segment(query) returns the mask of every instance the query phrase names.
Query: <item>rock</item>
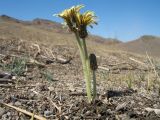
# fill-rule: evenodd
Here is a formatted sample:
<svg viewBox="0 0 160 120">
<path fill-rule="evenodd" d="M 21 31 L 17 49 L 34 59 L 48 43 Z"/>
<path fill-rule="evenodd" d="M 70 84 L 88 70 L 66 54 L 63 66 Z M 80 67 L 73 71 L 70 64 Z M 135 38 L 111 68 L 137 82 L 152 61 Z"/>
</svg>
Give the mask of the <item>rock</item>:
<svg viewBox="0 0 160 120">
<path fill-rule="evenodd" d="M 103 101 L 104 104 L 108 104 L 108 99 L 106 97 Z"/>
<path fill-rule="evenodd" d="M 54 91 L 55 89 L 55 87 L 48 87 L 49 91 Z"/>
<path fill-rule="evenodd" d="M 89 116 L 91 113 L 91 111 L 88 111 L 84 114 L 87 116 Z"/>
<path fill-rule="evenodd" d="M 125 109 L 128 103 L 124 102 L 125 103 L 120 104 L 116 107 L 116 111 L 119 111 Z"/>
<path fill-rule="evenodd" d="M 11 79 L 12 78 L 12 74 L 7 72 L 0 72 L 0 78 Z"/>
<path fill-rule="evenodd" d="M 38 87 L 39 91 L 48 91 L 49 90 L 47 86 L 47 85 L 40 84 Z"/>
<path fill-rule="evenodd" d="M 74 86 L 72 85 L 69 86 L 69 91 L 71 92 L 75 92 L 76 90 Z"/>
<path fill-rule="evenodd" d="M 1 119 L 2 118 L 1 120 L 11 120 L 11 112 L 7 112 L 6 114 L 2 115 Z"/>
<path fill-rule="evenodd" d="M 65 119 L 68 120 L 70 119 L 70 116 L 64 116 Z"/>
<path fill-rule="evenodd" d="M 18 101 L 13 104 L 16 106 L 21 106 L 22 105 L 21 102 Z"/>
<path fill-rule="evenodd" d="M 117 115 L 117 119 L 124 120 L 130 120 L 130 117 L 126 114 L 119 114 L 121 115 Z"/>
<path fill-rule="evenodd" d="M 31 92 L 29 96 L 28 95 L 29 99 L 34 99 L 35 95 L 35 93 Z"/>
<path fill-rule="evenodd" d="M 49 110 L 45 111 L 44 112 L 44 116 L 49 116 L 54 113 L 51 111 L 47 111 Z"/>
<path fill-rule="evenodd" d="M 138 117 L 136 113 L 134 111 L 130 111 L 128 114 L 129 117 L 132 118 L 137 118 Z"/>
<path fill-rule="evenodd" d="M 144 109 L 148 112 L 153 112 L 154 110 L 155 114 L 160 115 L 160 109 L 147 108 Z"/>
<path fill-rule="evenodd" d="M 7 114 L 3 114 L 5 115 L 2 115 L 1 119 L 3 120 L 7 120 Z"/>
<path fill-rule="evenodd" d="M 145 104 L 142 102 L 137 103 L 141 106 L 143 106 Z"/>
<path fill-rule="evenodd" d="M 11 112 L 7 112 L 7 116 L 11 116 Z"/>
<path fill-rule="evenodd" d="M 160 109 L 154 109 L 154 112 L 158 115 L 160 115 Z"/>
<path fill-rule="evenodd" d="M 133 101 L 130 102 L 131 106 L 135 105 L 135 101 L 131 100 Z"/>
<path fill-rule="evenodd" d="M 17 100 L 17 98 L 13 95 L 11 95 L 10 98 L 11 102 L 15 103 Z"/>
<path fill-rule="evenodd" d="M 153 112 L 154 110 L 154 109 L 147 107 L 149 108 L 145 108 L 146 111 L 149 112 Z"/>
<path fill-rule="evenodd" d="M 0 94 L 0 101 L 4 99 L 6 97 L 4 95 Z"/>
<path fill-rule="evenodd" d="M 102 117 L 101 116 L 101 114 L 98 114 L 98 118 Z"/>
<path fill-rule="evenodd" d="M 158 104 L 154 104 L 153 106 L 155 109 L 159 108 L 159 105 Z"/>
<path fill-rule="evenodd" d="M 12 76 L 12 80 L 16 80 L 16 76 Z"/>
<path fill-rule="evenodd" d="M 0 108 L 0 117 L 5 113 L 5 109 L 1 107 Z"/>
<path fill-rule="evenodd" d="M 110 110 L 112 109 L 107 109 L 107 112 L 110 114 L 114 114 L 114 111 Z"/>
<path fill-rule="evenodd" d="M 77 116 L 76 116 L 72 119 L 76 120 L 80 120 L 81 118 Z"/>
</svg>

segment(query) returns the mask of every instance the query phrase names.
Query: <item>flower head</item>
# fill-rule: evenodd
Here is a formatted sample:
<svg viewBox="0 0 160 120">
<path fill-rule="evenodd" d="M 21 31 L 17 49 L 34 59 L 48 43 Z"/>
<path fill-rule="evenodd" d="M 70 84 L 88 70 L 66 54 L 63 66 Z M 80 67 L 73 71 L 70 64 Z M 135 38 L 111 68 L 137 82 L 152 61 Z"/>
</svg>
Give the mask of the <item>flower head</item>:
<svg viewBox="0 0 160 120">
<path fill-rule="evenodd" d="M 84 7 L 83 5 L 77 5 L 63 11 L 63 12 L 57 15 L 62 18 L 63 18 L 66 24 L 67 24 L 71 31 L 76 32 L 78 33 L 81 38 L 85 38 L 88 34 L 87 29 L 86 30 L 87 26 L 90 26 L 92 29 L 92 24 L 97 24 L 96 19 L 95 21 L 96 15 L 95 17 L 94 12 L 90 11 L 88 11 L 82 14 L 80 13 L 80 9 Z"/>
<path fill-rule="evenodd" d="M 79 31 L 79 34 L 81 38 L 85 38 L 87 35 L 88 37 L 87 26 L 91 26 L 89 27 L 93 28 L 92 24 L 97 24 L 96 19 L 95 21 L 96 15 L 95 17 L 94 12 L 90 11 L 88 11 L 82 14 L 78 13 L 77 16 L 77 27 Z"/>
</svg>

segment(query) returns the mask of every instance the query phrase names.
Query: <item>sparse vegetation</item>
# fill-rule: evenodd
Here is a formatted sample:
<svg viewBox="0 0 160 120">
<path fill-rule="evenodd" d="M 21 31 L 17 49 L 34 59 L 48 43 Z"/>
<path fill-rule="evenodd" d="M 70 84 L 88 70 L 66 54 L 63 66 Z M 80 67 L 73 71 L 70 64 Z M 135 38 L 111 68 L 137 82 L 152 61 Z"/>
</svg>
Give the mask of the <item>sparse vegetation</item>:
<svg viewBox="0 0 160 120">
<path fill-rule="evenodd" d="M 24 58 L 18 58 L 14 57 L 10 63 L 4 64 L 3 63 L 3 67 L 2 65 L 3 69 L 10 72 L 14 75 L 21 76 L 25 74 L 23 73 L 25 73 L 27 68 L 26 64 L 27 60 Z"/>
<path fill-rule="evenodd" d="M 126 82 L 129 89 L 131 89 L 133 87 L 134 81 L 133 83 L 134 78 L 133 74 L 129 72 L 126 76 Z"/>
<path fill-rule="evenodd" d="M 49 71 L 42 71 L 41 73 L 44 79 L 48 80 L 49 82 L 53 81 L 53 74 Z"/>
<path fill-rule="evenodd" d="M 145 79 L 146 75 L 143 71 L 139 74 L 138 73 L 138 77 L 140 81 L 145 81 L 146 77 Z"/>
</svg>

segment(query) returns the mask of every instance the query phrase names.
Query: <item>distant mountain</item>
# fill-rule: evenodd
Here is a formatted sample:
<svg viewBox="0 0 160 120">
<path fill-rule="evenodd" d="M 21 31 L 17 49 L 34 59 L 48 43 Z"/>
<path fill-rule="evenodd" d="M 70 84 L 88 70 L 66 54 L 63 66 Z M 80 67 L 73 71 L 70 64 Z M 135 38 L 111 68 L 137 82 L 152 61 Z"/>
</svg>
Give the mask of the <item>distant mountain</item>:
<svg viewBox="0 0 160 120">
<path fill-rule="evenodd" d="M 55 30 L 55 32 L 61 32 L 66 33 L 68 32 L 64 29 L 63 29 L 61 24 L 59 23 L 44 19 L 37 18 L 31 21 L 27 21 L 19 20 L 15 18 L 5 15 L 2 15 L 1 14 L 0 19 L 6 22 L 14 23 L 18 23 L 22 25 L 34 26 L 35 27 L 47 30 Z"/>
<path fill-rule="evenodd" d="M 128 51 L 131 52 L 145 55 L 146 53 L 146 51 L 149 55 L 153 56 L 160 57 L 160 37 L 153 36 L 149 35 L 145 35 L 137 39 L 126 43 L 122 43 L 118 45 L 116 45 L 116 47 L 122 50 Z"/>
<path fill-rule="evenodd" d="M 10 22 L 14 22 L 19 23 L 24 21 L 22 21 L 17 19 L 6 15 L 1 15 L 0 18 L 2 20 Z"/>
<path fill-rule="evenodd" d="M 31 21 L 27 21 L 19 20 L 15 18 L 5 15 L 1 15 L 0 18 L 0 37 L 4 37 L 9 39 L 16 38 L 22 40 L 24 40 L 35 43 L 42 44 L 49 46 L 60 45 L 64 45 L 75 46 L 76 44 L 75 40 L 75 36 L 71 33 L 59 23 L 49 20 L 37 18 Z M 133 53 L 145 55 L 147 51 L 149 55 L 153 56 L 160 57 L 160 37 L 146 35 L 132 41 L 124 43 L 116 39 L 108 38 L 104 38 L 99 36 L 93 35 L 89 35 L 87 39 L 87 45 L 90 51 L 92 52 L 92 51 L 101 53 L 105 54 L 105 51 L 109 49 L 109 50 L 113 50 L 120 51 L 118 50 L 133 52 Z"/>
<path fill-rule="evenodd" d="M 66 27 L 65 29 L 62 25 L 62 24 L 49 20 L 37 18 L 31 21 L 27 21 L 19 20 L 15 18 L 5 15 L 1 15 L 0 18 L 0 37 L 12 38 L 14 37 L 25 40 L 35 43 L 40 43 L 48 45 L 74 45 L 76 44 L 75 40 L 75 36 L 68 31 Z M 121 42 L 115 39 L 109 39 L 98 36 L 93 35 L 89 35 L 89 36 L 87 39 L 88 44 L 87 44 L 90 50 L 99 51 L 97 50 L 102 49 L 104 50 L 108 45 L 112 44 L 112 45 L 121 43 Z"/>
</svg>

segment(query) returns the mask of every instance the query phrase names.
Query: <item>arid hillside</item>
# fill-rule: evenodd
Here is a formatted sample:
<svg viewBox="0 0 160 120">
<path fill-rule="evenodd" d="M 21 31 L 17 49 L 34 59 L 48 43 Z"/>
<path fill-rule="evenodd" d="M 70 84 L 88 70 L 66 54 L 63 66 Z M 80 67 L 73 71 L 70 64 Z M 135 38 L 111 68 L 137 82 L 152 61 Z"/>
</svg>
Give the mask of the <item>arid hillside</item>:
<svg viewBox="0 0 160 120">
<path fill-rule="evenodd" d="M 124 43 L 122 43 L 118 45 L 116 45 L 117 48 L 122 50 L 131 52 L 140 54 L 145 55 L 146 55 L 146 51 L 150 56 L 159 57 L 160 57 L 160 37 L 151 36 L 147 35 L 143 36 L 139 38 L 136 40 L 130 42 Z"/>
<path fill-rule="evenodd" d="M 14 38 L 34 43 L 43 44 L 48 46 L 61 45 L 77 46 L 75 40 L 75 36 L 68 31 L 67 28 L 63 28 L 63 26 L 59 23 L 48 20 L 38 18 L 31 21 L 24 21 L 16 19 L 15 18 L 4 15 L 1 15 L 0 18 L 0 37 L 10 39 Z M 108 39 L 100 37 L 101 36 L 90 35 L 87 39 L 89 50 L 93 51 L 91 52 L 104 53 L 106 46 L 120 43 L 120 41 L 113 39 Z"/>
<path fill-rule="evenodd" d="M 10 17 L 6 15 L 1 15 L 0 18 L 0 37 L 3 38 L 11 40 L 12 39 L 18 39 L 23 41 L 27 41 L 33 43 L 41 44 L 46 45 L 50 47 L 57 45 L 65 45 L 73 47 L 76 47 L 75 36 L 71 33 L 59 23 L 44 19 L 37 18 L 31 21 L 24 21 L 16 19 L 17 18 Z M 159 49 L 160 43 L 160 37 L 145 35 L 135 40 L 133 40 L 129 42 L 122 42 L 116 39 L 106 38 L 94 35 L 90 35 L 87 39 L 87 44 L 90 51 L 90 52 L 94 52 L 97 53 L 101 55 L 105 55 L 106 52 L 111 51 L 117 52 L 121 51 L 133 53 L 135 54 L 146 55 L 146 51 L 150 56 L 159 57 L 160 55 Z"/>
</svg>

